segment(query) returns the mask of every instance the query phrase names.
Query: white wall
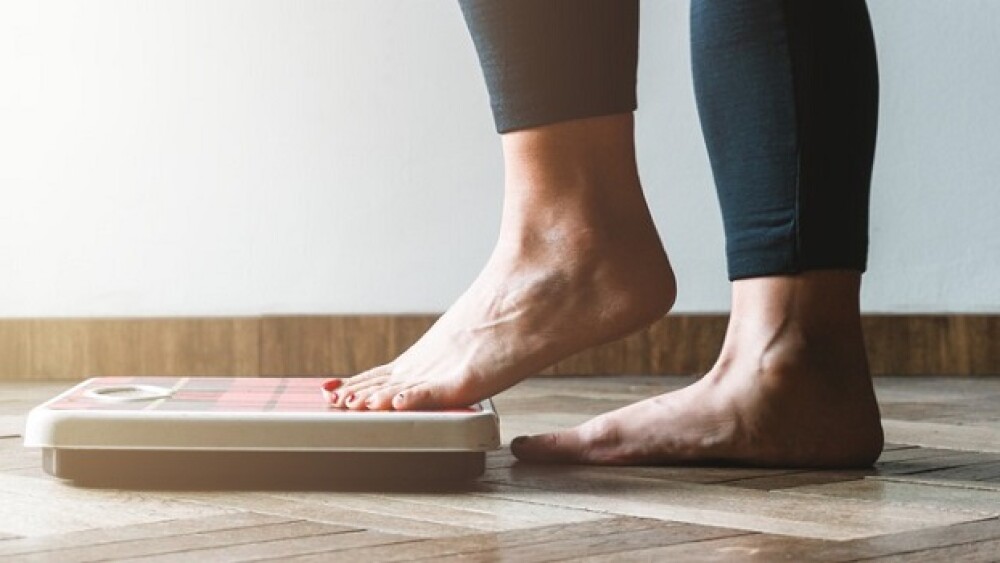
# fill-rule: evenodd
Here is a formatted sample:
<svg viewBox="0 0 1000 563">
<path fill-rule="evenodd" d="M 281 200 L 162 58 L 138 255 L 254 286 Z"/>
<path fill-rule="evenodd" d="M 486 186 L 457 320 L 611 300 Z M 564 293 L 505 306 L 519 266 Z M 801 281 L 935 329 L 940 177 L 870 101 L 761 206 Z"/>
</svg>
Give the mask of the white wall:
<svg viewBox="0 0 1000 563">
<path fill-rule="evenodd" d="M 0 0 L 0 316 L 99 316 L 442 311 L 474 276 L 492 247 L 500 206 L 501 162 L 478 66 L 458 9 L 451 0 L 88 0 Z M 871 0 L 882 69 L 882 116 L 872 209 L 872 259 L 863 301 L 868 311 L 1000 311 L 1000 61 L 1000 2 L 966 0 L 958 5 L 928 0 Z M 720 221 L 690 90 L 686 2 L 647 1 L 643 5 L 638 144 L 643 178 L 659 225 L 680 277 L 679 311 L 723 311 L 728 305 Z"/>
</svg>

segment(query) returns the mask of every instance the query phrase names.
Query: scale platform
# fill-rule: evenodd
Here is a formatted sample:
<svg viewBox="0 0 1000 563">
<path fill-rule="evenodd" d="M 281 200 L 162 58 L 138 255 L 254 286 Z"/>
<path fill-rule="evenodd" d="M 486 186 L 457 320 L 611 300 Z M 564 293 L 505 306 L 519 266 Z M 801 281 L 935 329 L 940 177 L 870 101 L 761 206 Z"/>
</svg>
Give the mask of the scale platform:
<svg viewBox="0 0 1000 563">
<path fill-rule="evenodd" d="M 498 417 L 489 399 L 468 408 L 443 411 L 352 411 L 331 407 L 324 395 L 323 378 L 107 377 L 88 379 L 29 412 L 24 439 L 25 446 L 43 449 L 43 469 L 53 476 L 85 485 L 127 486 L 174 485 L 239 486 L 251 485 L 296 486 L 413 483 L 446 483 L 474 479 L 484 472 L 486 452 L 500 448 Z"/>
</svg>

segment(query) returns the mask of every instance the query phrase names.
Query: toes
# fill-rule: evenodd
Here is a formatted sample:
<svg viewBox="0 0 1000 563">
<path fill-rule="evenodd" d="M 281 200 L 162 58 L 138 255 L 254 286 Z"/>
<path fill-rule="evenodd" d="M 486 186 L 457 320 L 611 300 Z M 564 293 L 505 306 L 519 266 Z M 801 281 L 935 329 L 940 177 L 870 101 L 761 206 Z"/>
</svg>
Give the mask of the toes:
<svg viewBox="0 0 1000 563">
<path fill-rule="evenodd" d="M 596 419 L 575 428 L 532 436 L 521 436 L 512 441 L 511 446 L 512 453 L 520 460 L 529 462 L 544 463 L 620 464 L 625 462 L 620 437 L 616 427 L 601 420 Z"/>
<path fill-rule="evenodd" d="M 336 390 L 342 386 L 343 382 L 341 379 L 336 378 L 325 381 L 321 386 L 321 392 L 326 402 L 332 404 L 335 400 L 339 400 L 339 395 Z"/>
<path fill-rule="evenodd" d="M 381 387 L 369 396 L 367 399 L 366 405 L 369 410 L 390 410 L 394 409 L 393 402 L 394 397 L 398 394 L 416 386 L 419 383 L 398 383 L 400 384 L 386 385 Z"/>
<path fill-rule="evenodd" d="M 335 379 L 325 383 L 323 387 L 323 392 L 324 396 L 327 400 L 328 404 L 335 407 L 340 408 L 344 406 L 344 398 L 350 392 L 345 390 L 347 386 L 345 380 L 341 379 Z"/>
<path fill-rule="evenodd" d="M 391 373 L 391 366 L 387 364 L 372 369 L 350 378 L 331 380 L 331 381 L 340 381 L 340 385 L 330 389 L 329 400 L 332 405 L 338 407 L 346 407 L 347 399 L 350 395 L 355 395 L 364 389 L 384 383 L 389 377 Z"/>
<path fill-rule="evenodd" d="M 377 391 L 378 391 L 379 387 L 375 385 L 355 390 L 346 395 L 344 399 L 344 406 L 352 410 L 366 410 L 369 397 Z"/>
<path fill-rule="evenodd" d="M 371 388 L 364 389 L 360 389 L 347 394 L 344 398 L 344 406 L 354 411 L 361 411 L 366 409 L 366 404 L 368 400 L 368 396 L 375 392 L 375 389 Z"/>
<path fill-rule="evenodd" d="M 424 382 L 407 389 L 397 392 L 391 399 L 391 406 L 397 410 L 434 410 L 467 407 L 472 402 L 466 398 L 461 385 L 455 382 L 455 378 L 448 378 L 442 381 L 434 381 Z"/>
<path fill-rule="evenodd" d="M 543 463 L 579 463 L 584 461 L 584 453 L 587 447 L 576 429 L 555 432 L 531 436 L 521 436 L 514 439 L 511 444 L 512 453 L 520 460 L 528 462 Z"/>
</svg>

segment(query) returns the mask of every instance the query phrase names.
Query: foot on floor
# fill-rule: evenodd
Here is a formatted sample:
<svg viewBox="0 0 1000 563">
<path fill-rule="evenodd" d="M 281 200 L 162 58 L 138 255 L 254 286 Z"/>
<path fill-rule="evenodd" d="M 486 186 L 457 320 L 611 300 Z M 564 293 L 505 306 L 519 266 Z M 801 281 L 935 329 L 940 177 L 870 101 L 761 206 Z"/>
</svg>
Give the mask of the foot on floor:
<svg viewBox="0 0 1000 563">
<path fill-rule="evenodd" d="M 743 319 L 731 324 L 719 362 L 708 374 L 686 388 L 653 397 L 597 417 L 577 427 L 553 433 L 515 439 L 511 447 L 518 459 L 535 462 L 619 465 L 651 465 L 697 463 L 728 463 L 759 466 L 807 467 L 867 467 L 877 459 L 884 440 L 878 411 L 856 314 L 837 319 L 836 314 L 811 316 L 821 327 L 805 327 L 794 321 L 781 322 L 740 317 L 734 304 L 734 319 Z"/>
</svg>

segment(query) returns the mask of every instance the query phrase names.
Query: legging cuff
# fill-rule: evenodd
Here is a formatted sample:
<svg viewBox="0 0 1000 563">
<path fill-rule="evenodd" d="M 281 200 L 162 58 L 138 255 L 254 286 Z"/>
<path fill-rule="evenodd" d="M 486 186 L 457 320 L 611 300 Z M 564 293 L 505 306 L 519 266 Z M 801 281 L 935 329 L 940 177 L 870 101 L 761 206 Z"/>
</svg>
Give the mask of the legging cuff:
<svg viewBox="0 0 1000 563">
<path fill-rule="evenodd" d="M 864 273 L 867 268 L 866 256 L 863 250 L 861 254 L 825 257 L 823 261 L 807 262 L 790 258 L 783 249 L 770 248 L 750 250 L 727 250 L 727 258 L 728 272 L 730 281 L 753 278 L 792 275 L 800 274 L 807 271 L 828 270 L 846 270 Z"/>
<path fill-rule="evenodd" d="M 497 132 L 501 133 L 575 119 L 630 112 L 636 109 L 636 80 L 639 10 L 637 0 L 461 0 L 460 4 L 474 42 L 486 81 Z"/>
</svg>

